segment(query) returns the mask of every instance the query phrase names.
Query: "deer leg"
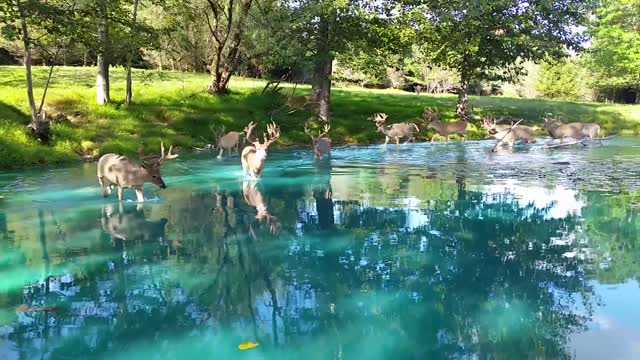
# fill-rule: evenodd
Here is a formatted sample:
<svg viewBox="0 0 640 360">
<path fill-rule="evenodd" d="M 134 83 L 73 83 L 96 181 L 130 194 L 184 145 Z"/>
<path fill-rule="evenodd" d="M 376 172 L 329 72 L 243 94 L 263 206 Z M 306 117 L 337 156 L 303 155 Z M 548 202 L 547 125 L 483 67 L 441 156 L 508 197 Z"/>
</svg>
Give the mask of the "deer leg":
<svg viewBox="0 0 640 360">
<path fill-rule="evenodd" d="M 461 134 L 460 137 L 461 137 L 461 141 L 464 142 L 466 141 L 465 136 Z"/>
<path fill-rule="evenodd" d="M 122 186 L 118 186 L 118 188 L 117 192 L 119 201 L 122 201 L 123 197 L 123 190 L 124 190 Z"/>
<path fill-rule="evenodd" d="M 106 191 L 105 190 L 104 181 L 102 177 L 98 177 L 98 180 L 104 197 L 107 197 L 108 195 Z"/>
<path fill-rule="evenodd" d="M 439 135 L 438 134 L 434 134 L 431 138 L 430 142 L 434 142 L 435 138 Z"/>
<path fill-rule="evenodd" d="M 396 142 L 396 145 L 399 145 L 400 141 L 400 138 L 398 137 L 395 138 Z"/>
<path fill-rule="evenodd" d="M 387 145 L 389 141 L 389 137 L 387 135 L 385 138 L 385 144 L 383 145 Z"/>
<path fill-rule="evenodd" d="M 224 148 L 220 147 L 220 151 L 217 157 L 219 159 L 221 159 L 224 152 Z"/>
<path fill-rule="evenodd" d="M 137 200 L 138 203 L 140 203 L 144 202 L 144 198 L 142 188 L 138 187 L 139 188 L 135 188 Z"/>
<path fill-rule="evenodd" d="M 449 141 L 449 136 L 448 134 L 445 138 L 446 143 L 450 142 Z"/>
</svg>

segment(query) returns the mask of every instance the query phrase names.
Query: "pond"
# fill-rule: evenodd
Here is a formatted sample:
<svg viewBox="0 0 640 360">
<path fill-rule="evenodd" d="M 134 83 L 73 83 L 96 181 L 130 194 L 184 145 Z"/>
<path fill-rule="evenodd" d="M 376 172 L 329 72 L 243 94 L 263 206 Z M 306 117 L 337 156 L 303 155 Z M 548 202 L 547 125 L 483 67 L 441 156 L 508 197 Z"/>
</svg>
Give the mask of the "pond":
<svg viewBox="0 0 640 360">
<path fill-rule="evenodd" d="M 237 157 L 217 161 L 211 154 L 186 154 L 162 166 L 166 190 L 146 186 L 144 206 L 134 203 L 135 193 L 126 191 L 124 203 L 100 196 L 93 163 L 73 167 L 0 174 L 0 359 L 71 359 L 75 358 L 144 359 L 316 359 L 477 359 L 637 358 L 640 348 L 640 243 L 640 139 L 622 137 L 609 140 L 606 145 L 546 150 L 525 147 L 491 153 L 492 141 L 335 148 L 332 161 L 314 161 L 309 149 L 271 151 L 263 179 L 254 184 L 243 177 Z M 239 344 L 254 342 L 259 346 L 240 351 Z"/>
</svg>

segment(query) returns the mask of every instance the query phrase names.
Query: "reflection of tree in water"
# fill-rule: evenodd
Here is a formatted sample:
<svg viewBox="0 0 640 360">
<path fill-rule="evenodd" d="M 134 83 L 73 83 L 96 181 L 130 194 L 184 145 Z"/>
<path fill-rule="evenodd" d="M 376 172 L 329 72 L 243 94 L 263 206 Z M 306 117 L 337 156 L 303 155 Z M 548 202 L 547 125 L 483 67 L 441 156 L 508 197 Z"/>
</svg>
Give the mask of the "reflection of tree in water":
<svg viewBox="0 0 640 360">
<path fill-rule="evenodd" d="M 335 357 L 456 358 L 479 353 L 484 357 L 520 358 L 524 355 L 552 358 L 568 356 L 565 346 L 568 334 L 584 325 L 590 313 L 578 314 L 573 309 L 574 294 L 582 294 L 586 300 L 591 292 L 585 278 L 586 264 L 578 257 L 563 257 L 569 246 L 549 244 L 548 239 L 578 232 L 578 219 L 574 215 L 559 219 L 545 217 L 549 210 L 520 205 L 510 197 L 492 199 L 460 187 L 457 201 L 432 201 L 428 209 L 365 208 L 361 203 L 332 200 L 326 194 L 331 191 L 330 177 L 313 185 L 305 202 L 295 190 L 281 188 L 262 194 L 266 207 L 282 222 L 282 230 L 275 236 L 268 223 L 257 219 L 258 208 L 245 202 L 241 189 L 203 196 L 193 195 L 173 204 L 162 242 L 158 241 L 158 219 L 137 211 L 129 213 L 137 229 L 124 231 L 120 219 L 117 233 L 104 229 L 99 243 L 86 249 L 96 263 L 83 275 L 59 274 L 24 288 L 23 302 L 30 306 L 56 304 L 57 312 L 22 314 L 10 336 L 25 354 L 44 348 L 59 356 L 83 356 L 122 349 L 136 341 L 170 342 L 178 334 L 193 333 L 211 340 L 199 342 L 190 352 L 211 355 L 216 349 L 216 334 L 228 333 L 240 340 L 255 339 L 268 349 L 283 343 L 292 354 L 312 348 Z M 167 350 L 160 358 L 175 356 L 175 351 Z M 33 339 L 49 338 L 44 344 Z"/>
</svg>

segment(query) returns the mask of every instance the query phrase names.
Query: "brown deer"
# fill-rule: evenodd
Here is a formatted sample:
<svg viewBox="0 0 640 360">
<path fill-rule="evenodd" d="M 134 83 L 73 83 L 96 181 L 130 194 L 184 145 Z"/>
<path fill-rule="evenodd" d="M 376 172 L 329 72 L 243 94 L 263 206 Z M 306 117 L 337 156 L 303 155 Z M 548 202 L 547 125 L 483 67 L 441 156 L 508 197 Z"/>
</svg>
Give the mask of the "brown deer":
<svg viewBox="0 0 640 360">
<path fill-rule="evenodd" d="M 124 188 L 131 188 L 135 189 L 138 202 L 144 202 L 143 192 L 142 189 L 145 182 L 150 182 L 163 189 L 167 187 L 161 176 L 160 167 L 165 160 L 169 160 L 177 158 L 178 154 L 172 154 L 172 146 L 166 155 L 163 143 L 161 143 L 161 154 L 159 157 L 154 155 L 149 156 L 145 156 L 142 145 L 139 149 L 140 166 L 133 164 L 127 157 L 111 153 L 103 155 L 98 161 L 97 170 L 97 176 L 105 197 L 110 195 L 114 187 L 118 186 L 118 199 L 122 202 Z"/>
<path fill-rule="evenodd" d="M 579 141 L 586 138 L 595 139 L 600 131 L 600 126 L 595 123 L 583 123 L 577 122 L 565 124 L 558 120 L 548 117 L 544 117 L 544 129 L 548 131 L 550 135 L 553 139 L 559 139 L 562 143 L 566 137 L 569 137 Z"/>
<path fill-rule="evenodd" d="M 444 137 L 446 142 L 448 143 L 450 135 L 459 135 L 462 141 L 465 142 L 465 135 L 469 126 L 469 122 L 465 121 L 457 121 L 446 123 L 439 121 L 439 114 L 434 110 L 430 108 L 426 108 L 423 113 L 423 118 L 429 121 L 427 127 L 433 129 L 437 133 L 432 136 L 430 141 L 433 142 L 435 138 L 439 136 Z"/>
<path fill-rule="evenodd" d="M 290 111 L 290 112 L 294 112 L 300 109 L 305 107 L 308 103 L 308 100 L 306 96 L 294 96 L 296 97 L 291 97 L 287 99 L 287 105 Z"/>
<path fill-rule="evenodd" d="M 219 160 L 222 156 L 225 150 L 231 155 L 234 148 L 237 155 L 238 152 L 240 139 L 242 138 L 243 146 L 248 139 L 248 135 L 252 132 L 256 125 L 254 122 L 251 122 L 245 127 L 243 132 L 232 131 L 225 134 L 225 127 L 221 125 L 221 129 L 218 133 L 217 140 L 217 144 L 220 150 L 220 151 L 217 157 Z"/>
<path fill-rule="evenodd" d="M 330 131 L 330 125 L 325 125 L 322 132 L 315 138 L 308 128 L 306 123 L 304 130 L 307 135 L 309 135 L 312 141 L 314 148 L 315 157 L 321 160 L 326 153 L 329 158 L 331 155 L 331 144 L 332 140 L 324 136 Z"/>
<path fill-rule="evenodd" d="M 367 119 L 374 121 L 375 125 L 376 123 L 377 130 L 385 135 L 385 144 L 386 146 L 391 138 L 395 138 L 396 144 L 399 144 L 400 138 L 407 137 L 405 144 L 411 141 L 415 142 L 414 132 L 419 132 L 419 129 L 416 124 L 407 122 L 391 124 L 392 125 L 385 125 L 385 122 L 389 115 L 382 113 L 376 113 Z"/>
<path fill-rule="evenodd" d="M 248 146 L 243 149 L 241 156 L 241 163 L 244 172 L 254 178 L 259 178 L 264 167 L 267 156 L 267 149 L 273 142 L 279 138 L 280 134 L 280 129 L 273 121 L 272 124 L 267 125 L 267 129 L 268 135 L 263 133 L 263 141 L 261 144 L 257 136 L 255 141 L 251 141 L 253 146 Z M 247 133 L 247 138 L 251 137 L 251 133 Z"/>
<path fill-rule="evenodd" d="M 486 129 L 489 135 L 498 140 L 498 142 L 494 148 L 496 148 L 505 144 L 510 147 L 517 141 L 524 142 L 528 144 L 535 143 L 534 133 L 535 129 L 531 127 L 517 124 L 515 126 L 512 124 L 496 124 L 496 120 L 489 117 L 484 117 L 482 127 Z"/>
</svg>

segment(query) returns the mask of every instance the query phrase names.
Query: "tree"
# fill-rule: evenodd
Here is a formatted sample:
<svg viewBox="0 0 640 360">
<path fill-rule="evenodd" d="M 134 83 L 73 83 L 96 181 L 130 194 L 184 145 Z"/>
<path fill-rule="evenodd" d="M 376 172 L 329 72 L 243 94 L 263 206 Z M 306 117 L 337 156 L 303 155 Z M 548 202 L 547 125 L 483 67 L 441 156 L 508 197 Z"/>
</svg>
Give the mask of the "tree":
<svg viewBox="0 0 640 360">
<path fill-rule="evenodd" d="M 97 23 L 98 43 L 97 64 L 96 87 L 96 100 L 99 105 L 103 105 L 110 102 L 109 65 L 109 32 L 108 9 L 108 0 L 99 0 L 97 3 L 97 15 L 96 19 Z"/>
<path fill-rule="evenodd" d="M 211 94 L 222 94 L 227 92 L 229 80 L 238 66 L 240 58 L 240 46 L 244 36 L 246 23 L 253 4 L 255 0 L 207 0 L 208 8 L 204 9 L 204 13 L 206 17 L 209 32 L 214 41 L 214 45 L 215 53 L 214 58 L 209 68 L 212 78 L 208 91 Z"/>
<path fill-rule="evenodd" d="M 133 12 L 129 40 L 130 44 L 129 46 L 129 50 L 127 53 L 127 62 L 126 66 L 127 70 L 126 79 L 126 89 L 125 102 L 128 106 L 131 102 L 132 98 L 132 81 L 131 77 L 133 50 L 133 37 L 136 32 L 136 28 L 137 16 L 139 0 L 133 0 Z"/>
<path fill-rule="evenodd" d="M 593 38 L 592 46 L 588 53 L 588 66 L 599 74 L 597 85 L 601 87 L 611 86 L 616 87 L 628 87 L 636 90 L 636 103 L 640 103 L 640 2 L 636 0 L 604 0 L 596 12 L 597 18 L 589 30 Z"/>
<path fill-rule="evenodd" d="M 41 112 L 46 94 L 46 87 L 39 108 L 36 104 L 33 90 L 32 67 L 32 52 L 35 46 L 47 42 L 46 39 L 64 37 L 72 40 L 78 32 L 73 22 L 68 19 L 75 17 L 75 2 L 56 1 L 38 2 L 19 0 L 11 0 L 0 3 L 0 24 L 2 24 L 2 36 L 10 40 L 20 39 L 22 44 L 23 62 L 25 67 L 27 96 L 31 118 L 31 123 L 29 127 L 36 138 L 47 144 L 50 139 L 49 123 Z M 51 77 L 51 71 L 48 76 Z"/>
<path fill-rule="evenodd" d="M 337 56 L 354 59 L 366 53 L 368 58 L 384 62 L 386 55 L 397 51 L 407 45 L 404 34 L 412 29 L 400 27 L 402 16 L 397 14 L 397 8 L 401 5 L 402 1 L 391 1 L 383 2 L 364 0 L 345 1 L 341 0 L 308 0 L 304 1 L 285 1 L 284 5 L 290 14 L 288 31 L 298 42 L 307 46 L 307 53 L 313 65 L 311 102 L 314 106 L 317 117 L 324 121 L 330 121 L 330 100 L 332 81 L 333 63 Z"/>
<path fill-rule="evenodd" d="M 546 58 L 559 58 L 565 56 L 568 50 L 578 50 L 586 36 L 575 30 L 586 23 L 586 19 L 592 2 L 578 0 L 522 2 L 517 0 L 459 1 L 430 0 L 412 12 L 420 26 L 422 43 L 427 49 L 434 64 L 444 66 L 459 73 L 458 104 L 455 112 L 459 118 L 466 119 L 470 117 L 467 93 L 470 82 L 485 80 L 513 80 L 523 73 L 523 62 L 527 60 L 540 61 Z"/>
</svg>

